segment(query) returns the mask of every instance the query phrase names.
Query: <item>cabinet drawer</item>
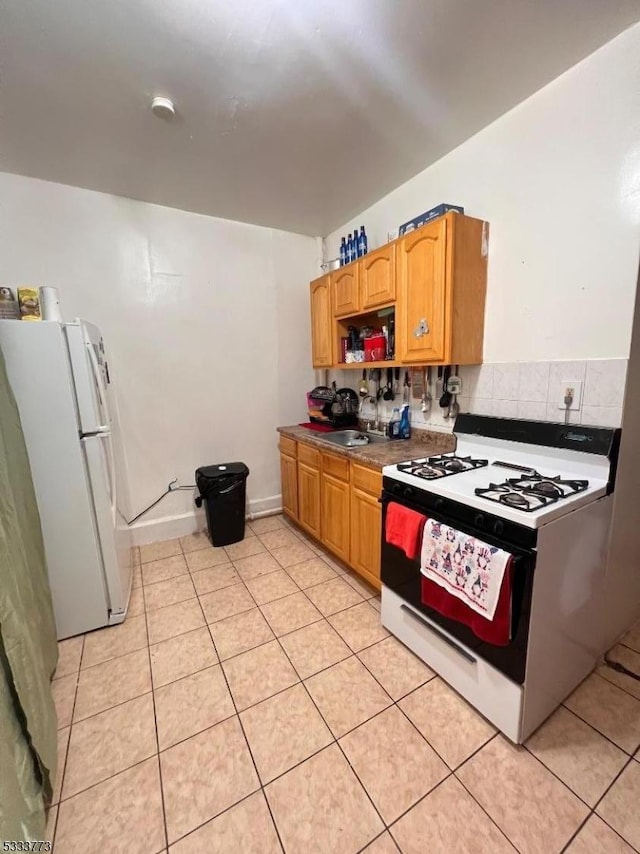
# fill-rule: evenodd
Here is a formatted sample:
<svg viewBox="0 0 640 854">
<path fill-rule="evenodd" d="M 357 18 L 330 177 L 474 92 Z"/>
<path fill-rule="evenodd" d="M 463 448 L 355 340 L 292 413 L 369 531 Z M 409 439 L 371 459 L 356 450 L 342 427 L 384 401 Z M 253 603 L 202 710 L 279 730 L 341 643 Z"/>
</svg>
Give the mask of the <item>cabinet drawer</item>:
<svg viewBox="0 0 640 854">
<path fill-rule="evenodd" d="M 304 444 L 300 443 L 298 445 L 298 460 L 303 463 L 315 468 L 320 468 L 320 453 L 319 451 Z"/>
<path fill-rule="evenodd" d="M 352 462 L 352 485 L 356 488 L 368 493 L 376 497 L 380 496 L 382 489 L 382 476 L 381 472 Z"/>
<path fill-rule="evenodd" d="M 322 457 L 323 473 L 330 475 L 340 480 L 347 482 L 349 481 L 349 462 L 347 459 L 328 454 L 323 454 Z"/>
<path fill-rule="evenodd" d="M 280 435 L 279 444 L 279 449 L 282 454 L 285 454 L 291 457 L 296 458 L 297 454 L 297 442 L 287 437 Z"/>
</svg>

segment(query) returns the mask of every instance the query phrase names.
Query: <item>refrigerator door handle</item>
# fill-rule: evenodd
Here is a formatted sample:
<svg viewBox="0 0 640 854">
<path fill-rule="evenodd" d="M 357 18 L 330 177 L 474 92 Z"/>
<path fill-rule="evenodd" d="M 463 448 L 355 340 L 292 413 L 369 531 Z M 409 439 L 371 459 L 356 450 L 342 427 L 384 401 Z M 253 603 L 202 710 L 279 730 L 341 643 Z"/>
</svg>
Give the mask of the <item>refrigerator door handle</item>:
<svg viewBox="0 0 640 854">
<path fill-rule="evenodd" d="M 85 344 L 88 354 L 99 398 L 102 411 L 109 417 L 107 402 L 107 396 L 102 374 L 93 346 L 90 341 L 86 340 Z M 107 426 L 97 428 L 96 432 L 102 432 L 111 428 Z"/>
<path fill-rule="evenodd" d="M 92 499 L 92 506 L 107 596 L 107 606 L 115 622 L 121 621 L 121 616 L 126 610 L 131 581 L 129 561 L 123 558 L 123 530 L 120 526 L 117 514 L 113 460 L 111 452 L 111 437 L 109 433 L 94 434 L 83 436 L 81 442 L 83 447 L 89 491 Z"/>
<path fill-rule="evenodd" d="M 96 438 L 105 440 L 108 444 L 107 452 L 108 460 L 108 475 L 110 487 L 110 493 L 111 515 L 115 524 L 117 513 L 117 502 L 116 481 L 115 462 L 113 450 L 113 446 L 111 434 L 108 428 L 105 429 L 96 431 Z"/>
</svg>

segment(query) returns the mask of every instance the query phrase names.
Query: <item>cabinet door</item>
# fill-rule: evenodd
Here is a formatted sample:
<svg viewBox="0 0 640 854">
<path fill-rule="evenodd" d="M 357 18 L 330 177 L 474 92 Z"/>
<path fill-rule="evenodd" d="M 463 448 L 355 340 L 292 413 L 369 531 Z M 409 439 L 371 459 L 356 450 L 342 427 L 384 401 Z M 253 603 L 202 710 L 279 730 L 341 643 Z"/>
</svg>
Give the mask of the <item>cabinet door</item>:
<svg viewBox="0 0 640 854">
<path fill-rule="evenodd" d="M 341 481 L 325 473 L 322 478 L 322 509 L 321 540 L 327 547 L 345 562 L 349 562 L 350 536 L 350 520 L 349 515 L 350 491 L 348 482 Z"/>
<path fill-rule="evenodd" d="M 446 253 L 447 221 L 442 217 L 399 240 L 397 247 L 398 281 L 399 287 L 396 332 L 396 355 L 401 361 L 421 363 L 444 361 L 447 352 L 448 338 L 447 320 Z"/>
<path fill-rule="evenodd" d="M 361 281 L 362 309 L 365 310 L 393 302 L 396 298 L 396 284 L 395 257 L 396 245 L 392 243 L 377 250 L 363 257 L 361 261 Z"/>
<path fill-rule="evenodd" d="M 316 538 L 320 539 L 320 470 L 302 462 L 298 462 L 298 523 Z"/>
<path fill-rule="evenodd" d="M 333 297 L 333 312 L 335 317 L 342 317 L 357 314 L 360 310 L 360 262 L 355 262 L 337 270 L 331 274 L 331 278 Z"/>
<path fill-rule="evenodd" d="M 357 488 L 351 488 L 351 544 L 350 563 L 353 568 L 378 587 L 380 586 L 381 522 L 381 506 L 376 497 Z"/>
<path fill-rule="evenodd" d="M 333 363 L 333 317 L 331 301 L 331 288 L 330 277 L 327 275 L 311 283 L 310 290 L 311 318 L 312 353 L 312 363 L 314 368 L 330 367 Z"/>
<path fill-rule="evenodd" d="M 296 459 L 285 454 L 280 454 L 281 474 L 281 485 L 283 508 L 284 513 L 296 520 L 298 517 L 298 494 L 297 471 L 297 463 Z"/>
</svg>

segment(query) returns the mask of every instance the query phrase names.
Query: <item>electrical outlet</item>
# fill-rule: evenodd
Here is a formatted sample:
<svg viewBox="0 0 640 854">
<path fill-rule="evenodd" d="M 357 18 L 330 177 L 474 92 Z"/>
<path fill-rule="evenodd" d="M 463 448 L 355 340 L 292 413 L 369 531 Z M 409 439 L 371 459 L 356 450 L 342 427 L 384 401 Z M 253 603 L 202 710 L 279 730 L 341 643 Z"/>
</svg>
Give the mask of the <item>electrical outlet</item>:
<svg viewBox="0 0 640 854">
<path fill-rule="evenodd" d="M 558 409 L 563 410 L 567 409 L 564 399 L 568 391 L 572 394 L 573 399 L 569 407 L 570 411 L 576 411 L 581 409 L 582 401 L 583 382 L 575 380 L 562 380 L 558 387 L 557 391 Z"/>
</svg>

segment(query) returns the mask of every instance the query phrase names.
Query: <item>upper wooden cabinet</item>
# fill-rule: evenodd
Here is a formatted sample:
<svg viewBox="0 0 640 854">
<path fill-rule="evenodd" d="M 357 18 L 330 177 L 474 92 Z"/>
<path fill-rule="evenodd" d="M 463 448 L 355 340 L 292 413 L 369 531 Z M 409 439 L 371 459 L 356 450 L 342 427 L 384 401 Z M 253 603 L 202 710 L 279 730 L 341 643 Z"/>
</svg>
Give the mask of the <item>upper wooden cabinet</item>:
<svg viewBox="0 0 640 854">
<path fill-rule="evenodd" d="M 447 224 L 443 217 L 402 238 L 398 245 L 399 267 L 399 288 L 396 324 L 396 339 L 399 358 L 403 361 L 420 363 L 439 361 L 445 359 L 446 315 L 446 277 L 445 273 Z"/>
<path fill-rule="evenodd" d="M 360 270 L 360 281 L 361 307 L 363 311 L 386 305 L 395 301 L 396 297 L 396 275 L 395 271 L 396 243 L 391 243 L 363 257 L 359 262 Z"/>
<path fill-rule="evenodd" d="M 401 238 L 397 243 L 396 357 L 401 362 L 419 364 L 477 364 L 482 362 L 486 284 L 488 224 L 472 218 L 450 213 Z"/>
<path fill-rule="evenodd" d="M 335 317 L 342 317 L 357 314 L 360 310 L 360 263 L 352 263 L 331 273 L 331 284 L 333 296 L 333 313 Z"/>
<path fill-rule="evenodd" d="M 310 288 L 312 352 L 312 363 L 314 368 L 330 367 L 334 362 L 333 341 L 333 330 L 334 326 L 331 297 L 331 285 L 330 276 L 326 275 L 312 282 Z"/>
<path fill-rule="evenodd" d="M 384 307 L 395 308 L 395 363 L 419 365 L 438 364 L 478 364 L 482 362 L 487 268 L 488 223 L 456 213 L 451 212 L 312 283 L 311 294 L 313 367 L 339 367 L 339 339 L 347 334 L 348 325 L 382 325 L 376 310 Z"/>
</svg>

